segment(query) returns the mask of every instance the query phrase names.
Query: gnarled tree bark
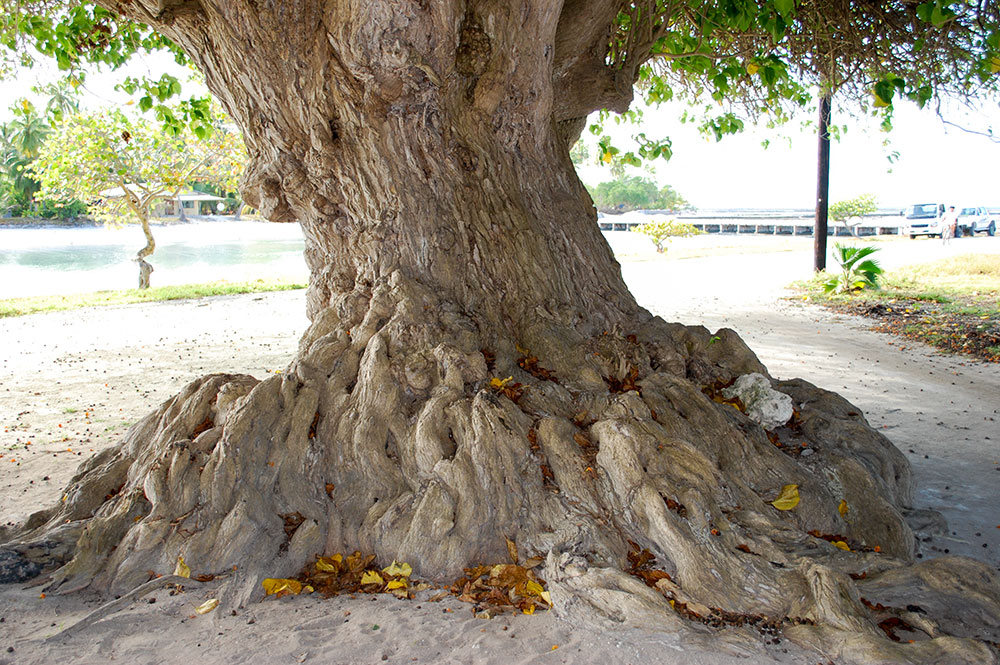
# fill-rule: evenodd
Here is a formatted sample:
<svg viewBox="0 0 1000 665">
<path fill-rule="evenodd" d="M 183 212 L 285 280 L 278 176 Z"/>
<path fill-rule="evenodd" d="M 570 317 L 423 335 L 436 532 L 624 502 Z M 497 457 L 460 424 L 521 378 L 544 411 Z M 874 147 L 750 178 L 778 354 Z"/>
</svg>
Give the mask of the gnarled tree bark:
<svg viewBox="0 0 1000 665">
<path fill-rule="evenodd" d="M 597 226 L 592 205 L 567 156 L 584 113 L 605 97 L 564 83 L 577 80 L 570 30 L 582 13 L 610 28 L 617 4 L 576 2 L 177 2 L 159 7 L 138 0 L 123 6 L 180 43 L 204 70 L 209 85 L 243 129 L 252 160 L 241 189 L 245 200 L 273 221 L 301 222 L 307 239 L 309 327 L 287 372 L 260 382 L 245 376 L 213 375 L 194 382 L 131 429 L 121 444 L 86 462 L 60 502 L 5 537 L 8 555 L 51 568 L 54 592 L 91 587 L 121 592 L 146 581 L 149 570 L 169 572 L 180 553 L 197 573 L 228 574 L 232 602 L 254 594 L 262 577 L 293 574 L 319 553 L 359 549 L 410 563 L 421 577 L 447 581 L 468 565 L 504 560 L 509 537 L 526 553 L 547 555 L 546 573 L 557 612 L 619 622 L 659 619 L 668 630 L 703 631 L 674 612 L 667 600 L 741 613 L 809 619 L 785 634 L 828 653 L 904 662 L 989 662 L 1000 619 L 997 577 L 973 561 L 912 565 L 913 536 L 903 516 L 912 506 L 912 480 L 906 459 L 844 400 L 801 381 L 772 383 L 795 402 L 799 419 L 769 433 L 742 413 L 705 395 L 703 388 L 765 369 L 734 333 L 665 323 L 636 305 Z M 885 640 L 869 602 L 933 607 L 922 642 L 899 645 Z M 624 573 L 631 541 L 650 550 L 672 579 L 653 592 Z M 783 485 L 795 483 L 804 497 L 794 511 L 778 511 L 768 503 Z M 964 625 L 959 614 L 976 586 L 980 622 Z M 511 377 L 523 387 L 520 396 L 491 388 L 489 379 Z M 841 535 L 861 549 L 849 553 L 808 532 Z M 915 581 L 947 579 L 950 602 Z M 303 518 L 289 536 L 284 517 L 297 513 Z M 804 442 L 816 454 L 806 457 L 793 453 Z"/>
</svg>

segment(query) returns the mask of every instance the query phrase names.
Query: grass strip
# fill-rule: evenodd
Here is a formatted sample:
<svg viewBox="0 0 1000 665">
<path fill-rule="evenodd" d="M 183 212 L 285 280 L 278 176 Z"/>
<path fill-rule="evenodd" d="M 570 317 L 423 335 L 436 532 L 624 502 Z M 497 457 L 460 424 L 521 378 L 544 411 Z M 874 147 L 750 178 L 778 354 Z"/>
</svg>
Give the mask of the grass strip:
<svg viewBox="0 0 1000 665">
<path fill-rule="evenodd" d="M 821 272 L 809 280 L 798 282 L 793 285 L 802 295 L 803 299 L 835 310 L 865 317 L 871 321 L 874 329 L 931 345 L 943 351 L 963 353 L 990 362 L 1000 362 L 1000 255 L 966 254 L 923 264 L 908 266 L 886 273 L 880 289 L 859 291 L 851 294 L 825 294 L 822 286 L 829 276 Z"/>
<path fill-rule="evenodd" d="M 199 298 L 215 296 L 293 290 L 306 288 L 306 284 L 300 281 L 277 279 L 259 279 L 242 282 L 229 282 L 224 280 L 208 283 L 155 287 L 144 290 L 134 289 L 54 296 L 40 296 L 0 300 L 0 318 L 80 308 Z"/>
</svg>

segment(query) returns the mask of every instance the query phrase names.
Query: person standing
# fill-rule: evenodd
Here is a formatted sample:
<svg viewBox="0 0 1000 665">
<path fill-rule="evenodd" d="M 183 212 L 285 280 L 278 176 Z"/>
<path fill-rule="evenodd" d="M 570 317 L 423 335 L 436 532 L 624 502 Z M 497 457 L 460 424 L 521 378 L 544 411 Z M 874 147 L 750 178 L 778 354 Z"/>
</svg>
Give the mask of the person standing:
<svg viewBox="0 0 1000 665">
<path fill-rule="evenodd" d="M 958 215 L 955 206 L 950 206 L 947 212 L 942 216 L 941 225 L 941 236 L 943 245 L 947 245 L 954 236 L 957 227 Z"/>
</svg>

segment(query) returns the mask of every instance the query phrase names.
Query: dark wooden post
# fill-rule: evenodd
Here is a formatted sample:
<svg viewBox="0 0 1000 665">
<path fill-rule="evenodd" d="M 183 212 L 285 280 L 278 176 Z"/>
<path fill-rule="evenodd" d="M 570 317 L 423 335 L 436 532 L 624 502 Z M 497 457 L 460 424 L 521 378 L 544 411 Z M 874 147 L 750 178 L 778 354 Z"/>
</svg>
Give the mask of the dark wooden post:
<svg viewBox="0 0 1000 665">
<path fill-rule="evenodd" d="M 830 141 L 829 126 L 831 114 L 832 92 L 824 91 L 819 105 L 817 187 L 814 238 L 814 270 L 818 272 L 824 270 L 826 265 L 828 222 L 830 159 Z"/>
</svg>

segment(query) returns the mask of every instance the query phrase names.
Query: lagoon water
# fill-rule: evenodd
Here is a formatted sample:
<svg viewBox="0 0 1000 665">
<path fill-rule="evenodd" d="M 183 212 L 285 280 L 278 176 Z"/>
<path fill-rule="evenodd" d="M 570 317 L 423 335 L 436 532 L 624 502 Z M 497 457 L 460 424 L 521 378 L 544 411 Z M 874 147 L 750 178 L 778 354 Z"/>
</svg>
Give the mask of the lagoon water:
<svg viewBox="0 0 1000 665">
<path fill-rule="evenodd" d="M 0 228 L 0 298 L 64 294 L 135 288 L 139 272 L 132 259 L 145 242 L 140 226 L 129 225 L 118 228 Z M 150 260 L 155 270 L 151 279 L 153 287 L 220 280 L 237 281 L 281 277 L 306 281 L 309 273 L 303 258 L 304 241 L 299 225 L 249 221 L 199 221 L 184 224 L 154 225 L 152 229 L 158 247 Z"/>
<path fill-rule="evenodd" d="M 0 228 L 0 299 L 41 295 L 56 295 L 136 288 L 139 271 L 132 259 L 145 242 L 141 229 L 135 224 L 117 228 L 89 227 Z M 308 271 L 303 258 L 304 242 L 300 225 L 250 221 L 198 221 L 184 224 L 156 225 L 152 227 L 157 246 L 150 262 L 154 267 L 151 282 L 154 287 L 221 280 L 244 281 L 262 278 L 286 278 L 308 282 Z M 623 232 L 604 232 L 614 252 L 627 254 L 650 249 L 650 241 L 639 234 Z"/>
</svg>

